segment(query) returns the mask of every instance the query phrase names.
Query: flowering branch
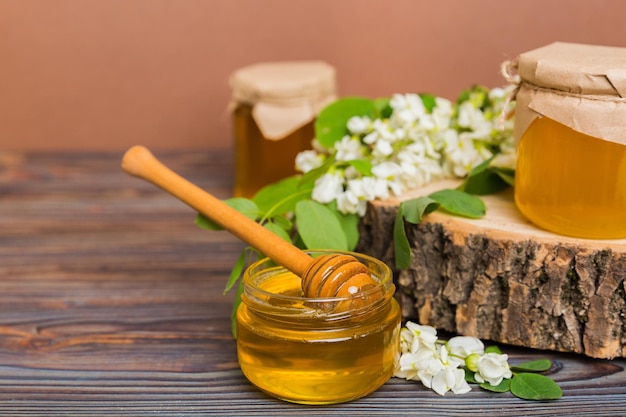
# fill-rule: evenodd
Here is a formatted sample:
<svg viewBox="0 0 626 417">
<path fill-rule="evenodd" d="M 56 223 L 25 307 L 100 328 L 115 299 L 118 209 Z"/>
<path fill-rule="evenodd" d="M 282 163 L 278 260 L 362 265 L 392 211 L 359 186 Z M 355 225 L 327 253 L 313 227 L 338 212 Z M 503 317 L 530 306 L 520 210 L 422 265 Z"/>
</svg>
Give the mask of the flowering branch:
<svg viewBox="0 0 626 417">
<path fill-rule="evenodd" d="M 549 370 L 551 366 L 550 361 L 537 361 L 511 368 L 508 362 L 508 355 L 501 354 L 498 348 L 485 349 L 483 342 L 474 337 L 460 336 L 453 337 L 446 342 L 438 339 L 436 329 L 430 326 L 419 325 L 409 321 L 400 331 L 400 354 L 394 376 L 400 378 L 419 381 L 428 388 L 443 396 L 450 391 L 456 394 L 463 394 L 469 392 L 471 388 L 468 382 L 478 383 L 484 389 L 496 392 L 510 392 L 522 399 L 537 400 L 559 399 L 562 394 L 560 387 L 550 378 L 528 371 L 537 372 Z M 522 371 L 515 374 L 513 370 Z"/>
<path fill-rule="evenodd" d="M 349 98 L 335 102 L 321 112 L 316 123 L 317 139 L 313 142 L 314 150 L 302 152 L 296 157 L 296 168 L 304 173 L 317 173 L 312 194 L 312 199 L 324 204 L 336 202 L 338 211 L 344 214 L 355 213 L 362 217 L 365 213 L 367 202 L 375 200 L 387 200 L 391 195 L 399 196 L 408 190 L 418 188 L 432 181 L 447 178 L 465 178 L 477 167 L 488 161 L 489 165 L 512 172 L 516 160 L 512 135 L 513 121 L 499 116 L 509 112 L 506 89 L 488 89 L 478 85 L 462 94 L 456 102 L 425 94 L 397 94 L 388 100 L 373 100 Z"/>
</svg>

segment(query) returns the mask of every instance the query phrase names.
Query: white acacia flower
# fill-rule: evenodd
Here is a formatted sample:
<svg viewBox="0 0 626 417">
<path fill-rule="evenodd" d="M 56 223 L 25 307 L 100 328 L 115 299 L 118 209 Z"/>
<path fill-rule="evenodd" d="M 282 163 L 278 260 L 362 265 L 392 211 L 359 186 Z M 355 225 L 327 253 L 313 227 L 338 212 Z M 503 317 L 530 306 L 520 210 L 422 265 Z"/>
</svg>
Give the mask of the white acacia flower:
<svg viewBox="0 0 626 417">
<path fill-rule="evenodd" d="M 296 168 L 304 174 L 320 166 L 331 156 L 337 162 L 330 170 L 339 172 L 339 178 L 323 176 L 316 181 L 312 199 L 325 203 L 336 200 L 341 212 L 365 214 L 367 202 L 376 199 L 387 199 L 391 196 L 400 196 L 408 190 L 421 187 L 433 181 L 446 178 L 463 178 L 477 165 L 492 157 L 494 149 L 497 156 L 495 164 L 515 169 L 515 149 L 512 135 L 513 119 L 505 117 L 513 108 L 509 100 L 513 88 L 487 90 L 480 87 L 469 91 L 461 103 L 434 96 L 434 107 L 426 109 L 422 96 L 415 94 L 394 94 L 389 101 L 391 112 L 389 117 L 372 119 L 365 116 L 354 116 L 349 119 L 346 126 L 349 134 L 328 148 L 313 139 L 313 151 L 302 152 L 296 159 Z M 344 162 L 358 159 L 367 160 L 372 166 L 371 175 L 365 175 L 353 166 Z"/>
<path fill-rule="evenodd" d="M 358 197 L 355 193 L 350 190 L 346 190 L 346 191 L 336 197 L 337 203 L 337 208 L 341 213 L 346 214 L 357 214 L 360 216 L 366 215 L 365 214 L 367 206 L 367 201 Z"/>
<path fill-rule="evenodd" d="M 416 380 L 420 378 L 417 375 L 418 370 L 414 365 L 416 362 L 415 354 L 407 353 L 402 354 L 398 360 L 394 372 L 393 376 L 398 378 L 402 378 L 408 380 Z"/>
<path fill-rule="evenodd" d="M 436 350 L 426 349 L 421 349 L 414 352 L 407 352 L 401 356 L 399 364 L 399 368 L 401 371 L 418 370 L 425 368 L 427 366 L 427 362 L 431 360 L 436 355 Z"/>
<path fill-rule="evenodd" d="M 456 360 L 452 361 L 448 354 L 448 349 L 445 344 L 437 344 L 436 330 L 430 326 L 422 326 L 408 321 L 406 328 L 401 329 L 401 355 L 398 361 L 394 376 L 411 380 L 418 380 L 426 387 L 432 389 L 440 395 L 445 395 L 447 391 L 452 391 L 456 394 L 468 393 L 471 389 L 465 380 L 465 371 L 459 367 L 463 362 Z"/>
<path fill-rule="evenodd" d="M 336 173 L 326 173 L 316 180 L 312 194 L 312 199 L 321 203 L 325 204 L 333 201 L 343 193 L 343 178 L 340 173 L 334 172 Z"/>
<path fill-rule="evenodd" d="M 433 390 L 440 395 L 445 395 L 445 393 L 451 390 L 456 394 L 464 394 L 472 390 L 471 388 L 465 379 L 465 373 L 463 369 L 450 367 L 445 367 L 433 376 L 431 385 Z"/>
<path fill-rule="evenodd" d="M 508 355 L 504 354 L 491 353 L 487 353 L 478 358 L 477 365 L 478 370 L 475 374 L 475 379 L 480 383 L 487 381 L 493 386 L 496 386 L 500 384 L 504 378 L 511 378 L 512 374 L 508 362 Z"/>
<path fill-rule="evenodd" d="M 407 188 L 405 185 L 404 181 L 403 181 L 399 178 L 395 178 L 393 179 L 388 181 L 388 186 L 392 194 L 396 196 L 400 196 L 404 193 Z"/>
<path fill-rule="evenodd" d="M 474 142 L 470 135 L 464 133 L 458 134 L 453 133 L 446 135 L 445 140 L 446 147 L 445 152 L 445 162 L 444 164 L 450 173 L 458 177 L 464 177 L 477 165 L 484 160 L 476 149 Z"/>
<path fill-rule="evenodd" d="M 391 161 L 387 161 L 373 166 L 371 171 L 374 176 L 381 179 L 391 180 L 403 173 L 402 167 L 398 164 Z"/>
<path fill-rule="evenodd" d="M 492 123 L 485 118 L 485 114 L 478 108 L 473 105 L 469 100 L 459 105 L 457 122 L 460 127 L 469 129 L 479 135 L 488 137 L 492 128 Z"/>
<path fill-rule="evenodd" d="M 388 182 L 384 179 L 373 177 L 361 177 L 353 180 L 349 180 L 347 184 L 347 189 L 355 194 L 359 199 L 367 201 L 372 201 L 376 199 L 385 199 L 389 198 L 389 193 Z"/>
<path fill-rule="evenodd" d="M 431 117 L 433 122 L 433 127 L 438 130 L 450 128 L 449 127 L 451 124 L 453 113 L 453 107 L 451 101 L 443 98 L 437 97 L 435 101 L 437 105 L 433 108 Z"/>
<path fill-rule="evenodd" d="M 450 338 L 447 343 L 450 354 L 463 359 L 473 354 L 484 355 L 484 346 L 483 342 L 479 339 L 474 337 L 464 336 L 458 336 Z"/>
<path fill-rule="evenodd" d="M 430 158 L 413 154 L 405 152 L 398 154 L 398 158 L 402 171 L 401 178 L 406 189 L 410 189 L 420 187 L 436 179 L 443 177 L 443 171 L 442 167 L 438 161 Z"/>
<path fill-rule="evenodd" d="M 410 125 L 414 123 L 425 115 L 426 115 L 426 110 L 420 97 L 416 94 L 394 94 L 390 100 L 390 105 L 394 110 L 392 114 L 392 120 L 395 124 L 402 125 Z"/>
<path fill-rule="evenodd" d="M 370 118 L 366 116 L 354 116 L 349 119 L 347 123 L 347 127 L 350 132 L 355 135 L 359 135 L 367 132 L 371 127 L 372 122 Z"/>
<path fill-rule="evenodd" d="M 422 349 L 436 350 L 435 344 L 437 340 L 437 332 L 435 328 L 431 326 L 425 325 L 420 325 L 410 321 L 406 323 L 406 329 L 411 332 L 413 336 L 412 343 L 410 350 L 413 354 Z"/>
<path fill-rule="evenodd" d="M 315 151 L 313 150 L 306 150 L 297 154 L 295 160 L 295 166 L 298 171 L 305 173 L 317 168 L 323 164 L 324 157 Z"/>
<path fill-rule="evenodd" d="M 403 327 L 400 332 L 400 352 L 402 353 L 406 353 L 410 352 L 414 335 L 412 331 L 405 327 Z"/>
<path fill-rule="evenodd" d="M 397 138 L 395 130 L 396 127 L 391 125 L 388 121 L 382 120 L 377 118 L 372 124 L 372 128 L 374 132 L 378 135 L 379 140 L 385 140 L 390 142 L 394 142 Z"/>
<path fill-rule="evenodd" d="M 385 140 L 378 140 L 373 146 L 373 152 L 372 152 L 374 156 L 385 157 L 392 155 L 394 151 L 392 144 L 389 141 Z"/>
<path fill-rule="evenodd" d="M 339 141 L 334 144 L 336 152 L 335 156 L 338 161 L 348 161 L 362 158 L 365 154 L 364 147 L 361 143 L 358 137 L 346 135 Z"/>
<path fill-rule="evenodd" d="M 450 361 L 448 355 L 448 351 L 445 345 L 441 345 L 434 351 L 429 351 L 430 355 L 420 361 L 414 362 L 417 369 L 417 375 L 423 384 L 427 387 L 432 389 L 439 394 L 442 395 L 451 390 L 458 394 L 469 392 L 471 389 L 465 380 L 465 374 L 463 369 L 459 368 L 460 363 L 457 361 Z"/>
<path fill-rule="evenodd" d="M 432 382 L 434 377 L 440 372 L 445 370 L 445 366 L 440 357 L 435 351 L 430 354 L 430 356 L 425 357 L 422 361 L 416 362 L 416 366 L 418 370 L 417 375 L 420 380 L 425 387 L 429 388 L 433 388 Z"/>
</svg>

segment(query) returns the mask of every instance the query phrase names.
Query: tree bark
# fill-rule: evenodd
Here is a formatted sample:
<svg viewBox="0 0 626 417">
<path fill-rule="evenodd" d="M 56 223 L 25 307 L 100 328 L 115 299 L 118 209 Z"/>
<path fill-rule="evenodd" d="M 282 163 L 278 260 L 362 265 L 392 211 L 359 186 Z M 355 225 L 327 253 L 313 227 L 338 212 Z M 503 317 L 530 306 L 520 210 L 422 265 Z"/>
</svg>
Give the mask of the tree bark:
<svg viewBox="0 0 626 417">
<path fill-rule="evenodd" d="M 626 240 L 588 240 L 559 236 L 534 227 L 516 210 L 511 190 L 496 195 L 483 197 L 488 209 L 486 216 L 480 219 L 468 219 L 449 215 L 439 211 L 429 214 L 420 225 L 406 224 L 405 228 L 410 242 L 412 259 L 410 269 L 394 270 L 398 298 L 405 319 L 433 326 L 439 329 L 501 343 L 540 349 L 579 353 L 592 357 L 609 359 L 626 355 L 626 294 L 624 283 L 626 272 Z M 457 185 L 448 182 L 435 184 L 400 199 L 372 202 L 360 224 L 361 239 L 358 250 L 380 258 L 394 268 L 393 225 L 399 204 L 403 200 Z"/>
</svg>

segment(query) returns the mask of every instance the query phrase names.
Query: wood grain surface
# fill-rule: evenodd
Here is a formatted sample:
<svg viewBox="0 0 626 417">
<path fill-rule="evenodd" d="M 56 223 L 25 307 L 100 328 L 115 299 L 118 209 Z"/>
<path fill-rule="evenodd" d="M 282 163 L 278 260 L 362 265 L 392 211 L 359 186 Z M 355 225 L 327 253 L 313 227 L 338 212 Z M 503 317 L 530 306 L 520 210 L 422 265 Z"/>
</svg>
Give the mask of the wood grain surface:
<svg viewBox="0 0 626 417">
<path fill-rule="evenodd" d="M 193 223 L 195 212 L 152 185 L 123 174 L 119 166 L 121 154 L 81 153 L 0 153 L 0 416 L 69 416 L 214 415 L 253 416 L 306 415 L 333 416 L 380 415 L 463 416 L 467 415 L 536 416 L 556 415 L 613 416 L 626 415 L 626 362 L 590 359 L 581 356 L 502 346 L 513 364 L 530 359 L 548 357 L 556 362 L 551 374 L 564 390 L 563 399 L 551 402 L 527 402 L 506 394 L 492 394 L 475 388 L 469 394 L 440 396 L 414 382 L 392 379 L 374 394 L 354 402 L 326 407 L 313 407 L 285 403 L 266 396 L 249 384 L 238 368 L 235 343 L 230 334 L 230 312 L 233 294 L 222 295 L 228 274 L 244 244 L 226 233 L 201 231 Z M 229 197 L 232 184 L 232 156 L 226 151 L 157 154 L 167 165 L 220 198 Z"/>
</svg>

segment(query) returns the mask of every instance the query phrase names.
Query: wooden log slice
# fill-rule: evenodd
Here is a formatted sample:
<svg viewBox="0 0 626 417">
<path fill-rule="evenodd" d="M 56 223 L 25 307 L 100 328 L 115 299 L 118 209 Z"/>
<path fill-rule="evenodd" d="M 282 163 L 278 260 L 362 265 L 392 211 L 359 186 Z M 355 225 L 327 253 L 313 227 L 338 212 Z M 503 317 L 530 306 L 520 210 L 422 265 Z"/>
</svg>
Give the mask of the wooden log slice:
<svg viewBox="0 0 626 417">
<path fill-rule="evenodd" d="M 483 197 L 487 207 L 487 215 L 480 219 L 467 219 L 446 214 L 440 211 L 430 213 L 420 225 L 407 224 L 406 229 L 411 246 L 412 260 L 410 269 L 394 270 L 398 298 L 401 304 L 403 317 L 447 331 L 502 343 L 539 349 L 579 353 L 592 357 L 609 359 L 626 356 L 626 291 L 624 285 L 626 273 L 626 240 L 587 240 L 556 235 L 535 227 L 521 215 L 514 204 L 512 189 L 497 195 Z M 380 258 L 394 268 L 393 225 L 400 201 L 446 188 L 453 188 L 459 183 L 447 181 L 433 184 L 396 200 L 372 202 L 360 224 L 361 240 L 356 250 Z"/>
</svg>

